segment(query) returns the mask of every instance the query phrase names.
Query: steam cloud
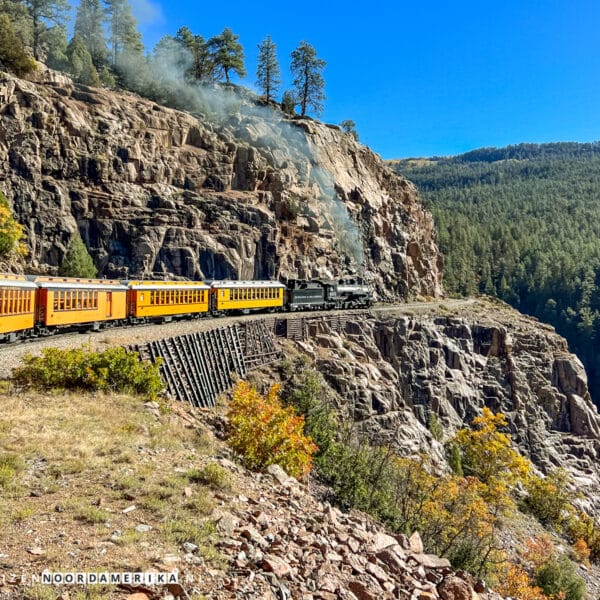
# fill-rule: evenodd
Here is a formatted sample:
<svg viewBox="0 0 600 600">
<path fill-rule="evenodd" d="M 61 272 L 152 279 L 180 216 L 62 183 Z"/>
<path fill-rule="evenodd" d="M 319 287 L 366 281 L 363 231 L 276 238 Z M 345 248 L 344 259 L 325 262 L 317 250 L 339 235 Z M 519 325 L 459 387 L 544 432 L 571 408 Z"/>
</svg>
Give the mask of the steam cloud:
<svg viewBox="0 0 600 600">
<path fill-rule="evenodd" d="M 310 141 L 304 129 L 287 121 L 281 112 L 267 106 L 257 105 L 255 95 L 242 89 L 234 90 L 211 84 L 199 85 L 186 80 L 185 73 L 192 63 L 192 55 L 179 44 L 163 44 L 149 60 L 125 55 L 120 62 L 119 67 L 130 88 L 147 91 L 154 90 L 158 99 L 180 109 L 185 110 L 248 143 L 276 169 L 294 167 L 298 182 L 317 195 L 330 219 L 341 253 L 353 260 L 356 267 L 362 271 L 364 259 L 361 233 L 352 219 L 345 204 L 336 191 L 333 175 L 320 165 L 318 150 Z"/>
</svg>

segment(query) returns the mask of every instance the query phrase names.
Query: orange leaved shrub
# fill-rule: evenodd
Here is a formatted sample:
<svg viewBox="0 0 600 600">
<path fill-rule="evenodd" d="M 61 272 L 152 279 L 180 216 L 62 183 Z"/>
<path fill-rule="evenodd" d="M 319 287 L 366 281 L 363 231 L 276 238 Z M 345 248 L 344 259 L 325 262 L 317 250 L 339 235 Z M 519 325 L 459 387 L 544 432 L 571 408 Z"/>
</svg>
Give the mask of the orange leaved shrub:
<svg viewBox="0 0 600 600">
<path fill-rule="evenodd" d="M 263 469 L 272 464 L 279 464 L 288 474 L 302 479 L 310 472 L 312 465 L 312 456 L 318 449 L 310 437 L 304 435 L 304 417 L 297 415 L 293 407 L 284 407 L 279 398 L 279 386 L 272 386 L 264 397 L 256 389 L 246 382 L 240 381 L 235 386 L 228 413 L 230 428 L 228 435 L 228 444 L 243 457 L 247 466 L 252 469 Z"/>
</svg>

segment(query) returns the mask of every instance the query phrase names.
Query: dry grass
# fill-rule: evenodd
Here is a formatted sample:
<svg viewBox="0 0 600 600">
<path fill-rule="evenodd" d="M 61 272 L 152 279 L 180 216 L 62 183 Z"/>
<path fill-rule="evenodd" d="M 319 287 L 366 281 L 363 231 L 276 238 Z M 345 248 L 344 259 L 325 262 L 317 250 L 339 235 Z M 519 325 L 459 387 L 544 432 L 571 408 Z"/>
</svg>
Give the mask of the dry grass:
<svg viewBox="0 0 600 600">
<path fill-rule="evenodd" d="M 43 394 L 30 393 L 18 396 L 9 392 L 0 392 L 0 523 L 3 531 L 0 550 L 25 573 L 38 574 L 44 568 L 63 571 L 122 570 L 149 569 L 162 555 L 182 553 L 182 541 L 192 541 L 201 547 L 198 552 L 207 560 L 219 561 L 213 546 L 213 527 L 210 516 L 215 505 L 212 492 L 227 476 L 213 466 L 207 481 L 191 481 L 184 474 L 200 467 L 213 452 L 211 437 L 205 430 L 191 426 L 174 411 L 164 410 L 157 416 L 138 398 L 121 395 Z M 48 586 L 33 586 L 25 591 L 26 597 L 43 600 L 51 595 Z M 149 531 L 140 533 L 134 528 L 141 523 L 152 525 Z"/>
</svg>

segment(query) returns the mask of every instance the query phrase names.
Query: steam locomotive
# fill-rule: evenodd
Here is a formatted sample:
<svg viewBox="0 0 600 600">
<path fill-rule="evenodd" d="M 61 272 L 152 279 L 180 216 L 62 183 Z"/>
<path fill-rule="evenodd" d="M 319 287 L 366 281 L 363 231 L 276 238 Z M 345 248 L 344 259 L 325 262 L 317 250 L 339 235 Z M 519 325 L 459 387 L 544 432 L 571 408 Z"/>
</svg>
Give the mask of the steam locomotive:
<svg viewBox="0 0 600 600">
<path fill-rule="evenodd" d="M 51 335 L 66 330 L 98 330 L 103 327 L 152 322 L 168 322 L 175 319 L 207 317 L 265 311 L 331 310 L 336 309 L 367 308 L 374 304 L 374 291 L 359 278 L 346 278 L 338 280 L 291 280 L 285 285 L 278 281 L 241 281 L 223 280 L 206 283 L 198 281 L 108 280 L 0 274 L 0 341 L 13 341 L 24 338 Z"/>
</svg>

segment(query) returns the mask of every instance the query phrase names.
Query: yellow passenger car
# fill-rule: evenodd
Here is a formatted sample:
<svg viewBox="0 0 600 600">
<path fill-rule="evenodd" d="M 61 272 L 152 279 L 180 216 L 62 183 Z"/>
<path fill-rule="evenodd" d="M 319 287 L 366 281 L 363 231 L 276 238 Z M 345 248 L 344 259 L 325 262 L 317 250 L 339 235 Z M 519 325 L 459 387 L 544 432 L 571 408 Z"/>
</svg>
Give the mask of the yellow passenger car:
<svg viewBox="0 0 600 600">
<path fill-rule="evenodd" d="M 35 294 L 36 288 L 35 284 L 27 280 L 26 276 L 7 274 L 0 274 L 0 339 L 8 339 L 13 340 L 22 335 L 24 331 L 33 329 L 34 325 L 35 301 Z"/>
<path fill-rule="evenodd" d="M 210 287 L 202 282 L 186 281 L 124 281 L 123 284 L 128 286 L 128 315 L 135 320 L 170 320 L 175 316 L 199 316 L 209 311 L 209 293 Z"/>
<path fill-rule="evenodd" d="M 125 320 L 126 316 L 126 298 L 127 288 L 118 281 L 76 278 L 44 277 L 34 277 L 34 282 L 38 287 L 38 302 L 36 320 L 39 326 L 52 329 L 82 324 L 93 324 L 94 329 L 99 328 L 102 322 L 110 321 Z"/>
<path fill-rule="evenodd" d="M 212 281 L 211 286 L 211 311 L 238 311 L 244 313 L 266 309 L 275 310 L 283 306 L 285 286 L 277 281 Z"/>
</svg>

